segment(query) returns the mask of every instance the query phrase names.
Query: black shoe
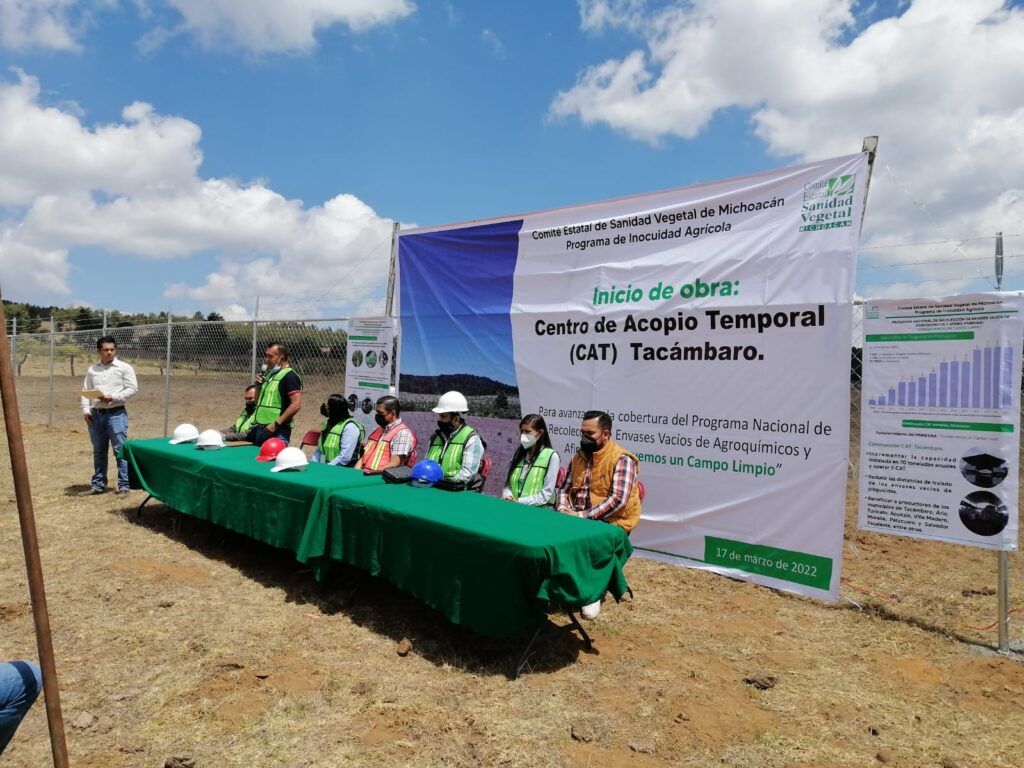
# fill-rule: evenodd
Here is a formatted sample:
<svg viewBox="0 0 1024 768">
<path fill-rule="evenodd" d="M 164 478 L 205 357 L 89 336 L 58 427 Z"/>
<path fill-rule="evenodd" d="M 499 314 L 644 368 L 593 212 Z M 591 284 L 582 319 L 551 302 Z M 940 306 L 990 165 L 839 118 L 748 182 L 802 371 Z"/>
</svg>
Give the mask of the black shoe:
<svg viewBox="0 0 1024 768">
<path fill-rule="evenodd" d="M 130 489 L 128 488 L 118 488 L 116 492 L 117 495 L 125 495 L 129 493 Z"/>
<path fill-rule="evenodd" d="M 104 488 L 100 488 L 92 487 L 91 489 L 80 494 L 82 496 L 87 496 L 100 495 L 104 493 L 106 489 Z"/>
</svg>

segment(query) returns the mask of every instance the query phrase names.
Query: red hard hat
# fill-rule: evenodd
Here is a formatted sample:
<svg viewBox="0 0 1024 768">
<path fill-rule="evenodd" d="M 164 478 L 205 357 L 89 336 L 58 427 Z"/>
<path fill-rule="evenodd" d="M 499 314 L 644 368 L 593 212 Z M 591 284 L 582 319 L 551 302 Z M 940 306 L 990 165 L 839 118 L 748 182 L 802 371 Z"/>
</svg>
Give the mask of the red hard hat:
<svg viewBox="0 0 1024 768">
<path fill-rule="evenodd" d="M 266 462 L 275 461 L 276 457 L 283 449 L 287 447 L 286 443 L 282 440 L 278 438 L 270 438 L 262 444 L 259 454 L 255 460 Z"/>
</svg>

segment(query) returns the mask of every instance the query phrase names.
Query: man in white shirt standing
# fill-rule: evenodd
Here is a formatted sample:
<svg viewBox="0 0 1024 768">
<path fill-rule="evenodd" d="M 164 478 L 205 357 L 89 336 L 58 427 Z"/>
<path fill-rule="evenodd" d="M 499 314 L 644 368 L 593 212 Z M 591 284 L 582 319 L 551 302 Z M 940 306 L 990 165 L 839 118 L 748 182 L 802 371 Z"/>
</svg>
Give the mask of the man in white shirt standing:
<svg viewBox="0 0 1024 768">
<path fill-rule="evenodd" d="M 116 358 L 117 348 L 115 339 L 105 335 L 96 342 L 100 360 L 88 368 L 83 385 L 83 391 L 95 390 L 100 393 L 98 397 L 88 398 L 84 396 L 80 400 L 93 448 L 94 474 L 91 481 L 91 494 L 104 493 L 107 484 L 108 448 L 116 455 L 127 436 L 128 420 L 125 402 L 138 391 L 137 378 L 131 365 Z M 117 463 L 117 494 L 125 494 L 129 492 L 127 460 L 119 459 Z"/>
</svg>

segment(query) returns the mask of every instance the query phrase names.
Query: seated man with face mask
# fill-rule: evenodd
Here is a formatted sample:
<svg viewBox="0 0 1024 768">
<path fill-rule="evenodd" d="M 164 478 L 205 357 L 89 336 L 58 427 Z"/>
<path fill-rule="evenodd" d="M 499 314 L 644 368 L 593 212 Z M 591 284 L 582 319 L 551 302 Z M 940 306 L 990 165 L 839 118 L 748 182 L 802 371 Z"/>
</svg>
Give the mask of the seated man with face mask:
<svg viewBox="0 0 1024 768">
<path fill-rule="evenodd" d="M 426 457 L 441 465 L 445 480 L 466 483 L 467 490 L 475 490 L 482 485 L 483 479 L 478 473 L 484 453 L 484 445 L 476 430 L 465 423 L 464 416 L 468 411 L 468 404 L 465 397 L 459 392 L 451 391 L 441 396 L 437 407 L 432 409 L 438 416 L 437 429 L 430 442 Z"/>
<path fill-rule="evenodd" d="M 380 474 L 386 470 L 404 465 L 411 466 L 415 458 L 417 444 L 417 440 L 411 429 L 402 421 L 400 403 L 396 397 L 389 395 L 378 399 L 376 403 L 375 421 L 378 426 L 369 436 L 364 444 L 362 456 L 358 460 L 355 467 L 363 470 L 364 474 Z"/>
<path fill-rule="evenodd" d="M 220 432 L 225 441 L 244 441 L 253 424 L 257 398 L 257 386 L 251 383 L 244 391 L 244 408 L 233 425 Z"/>
<path fill-rule="evenodd" d="M 324 463 L 335 466 L 354 467 L 360 457 L 360 448 L 365 436 L 364 428 L 350 416 L 348 402 L 339 394 L 332 394 L 320 408 L 320 412 L 327 420 L 322 428 L 318 443 L 312 458 L 313 462 Z"/>
</svg>

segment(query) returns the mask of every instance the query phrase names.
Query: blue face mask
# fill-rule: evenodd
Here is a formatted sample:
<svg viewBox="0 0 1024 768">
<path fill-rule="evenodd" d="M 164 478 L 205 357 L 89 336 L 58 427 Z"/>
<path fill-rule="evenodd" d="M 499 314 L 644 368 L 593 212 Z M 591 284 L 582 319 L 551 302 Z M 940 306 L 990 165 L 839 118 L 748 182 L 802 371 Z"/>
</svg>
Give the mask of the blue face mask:
<svg viewBox="0 0 1024 768">
<path fill-rule="evenodd" d="M 266 371 L 267 376 L 272 375 L 279 371 L 281 369 L 280 365 L 276 365 Z"/>
</svg>

